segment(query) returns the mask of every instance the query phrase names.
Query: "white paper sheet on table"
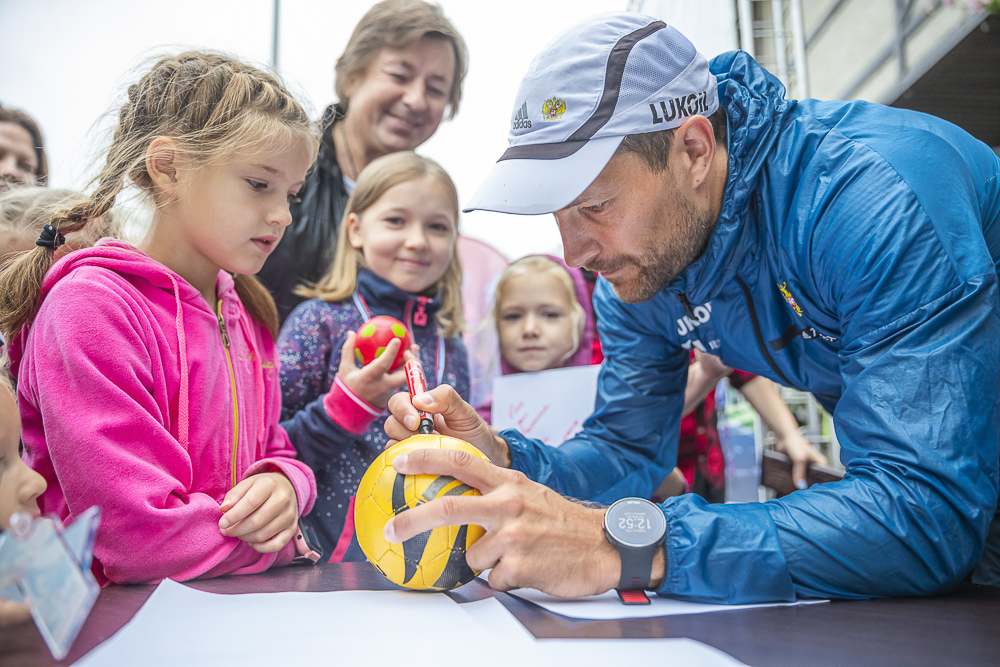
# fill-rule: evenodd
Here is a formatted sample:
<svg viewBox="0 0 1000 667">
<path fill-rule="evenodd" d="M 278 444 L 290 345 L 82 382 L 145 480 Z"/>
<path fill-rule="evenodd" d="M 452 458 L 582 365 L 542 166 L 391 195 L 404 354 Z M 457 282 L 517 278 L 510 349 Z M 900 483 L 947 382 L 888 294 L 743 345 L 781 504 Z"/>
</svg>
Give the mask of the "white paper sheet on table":
<svg viewBox="0 0 1000 667">
<path fill-rule="evenodd" d="M 623 605 L 614 590 L 600 595 L 568 599 L 555 597 L 534 589 L 516 589 L 510 594 L 538 605 L 551 612 L 572 618 L 592 620 L 612 620 L 632 618 L 645 618 L 678 615 L 706 613 L 768 607 L 804 605 L 828 602 L 828 600 L 803 600 L 787 603 L 772 603 L 733 605 L 696 603 L 661 597 L 654 594 L 649 594 L 650 605 Z"/>
<path fill-rule="evenodd" d="M 710 667 L 746 667 L 743 663 L 722 651 L 692 639 L 683 638 L 651 639 L 535 639 L 494 597 L 460 605 L 461 609 L 496 637 L 506 643 L 512 643 L 520 647 L 523 665 L 563 665 L 605 667 L 618 664 L 699 666 Z"/>
<path fill-rule="evenodd" d="M 573 664 L 580 667 L 605 667 L 618 661 L 655 660 L 657 665 L 704 665 L 724 667 L 743 665 L 723 652 L 690 639 L 536 640 L 494 599 L 458 605 L 444 595 L 391 591 L 350 591 L 323 593 L 280 593 L 225 595 L 202 592 L 171 581 L 162 582 L 132 620 L 113 636 L 75 664 L 84 667 L 123 665 L 204 667 L 235 664 L 245 667 L 289 664 L 324 665 L 378 665 L 461 661 L 481 666 Z"/>
</svg>

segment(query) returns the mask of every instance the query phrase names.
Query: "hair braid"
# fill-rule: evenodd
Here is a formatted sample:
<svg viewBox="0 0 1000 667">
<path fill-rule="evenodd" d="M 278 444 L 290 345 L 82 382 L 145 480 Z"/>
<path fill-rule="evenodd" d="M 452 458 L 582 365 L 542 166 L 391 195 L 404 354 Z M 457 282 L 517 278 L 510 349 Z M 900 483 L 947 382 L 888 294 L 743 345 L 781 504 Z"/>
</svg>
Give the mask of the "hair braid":
<svg viewBox="0 0 1000 667">
<path fill-rule="evenodd" d="M 34 249 L 5 264 L 0 272 L 0 331 L 6 340 L 16 335 L 25 324 L 30 324 L 38 309 L 42 280 L 54 261 L 55 248 L 36 246 Z M 64 235 L 82 231 L 91 220 L 105 215 L 112 207 L 118 193 L 122 190 L 128 163 L 113 159 L 116 145 L 120 143 L 123 135 L 117 132 L 106 164 L 98 179 L 98 187 L 91 196 L 69 207 L 56 211 L 49 223 L 59 234 Z"/>
<path fill-rule="evenodd" d="M 106 215 L 129 180 L 156 201 L 156 191 L 146 168 L 146 155 L 155 138 L 167 137 L 194 160 L 202 164 L 260 146 L 262 141 L 285 141 L 294 137 L 311 141 L 314 157 L 319 144 L 308 115 L 275 77 L 228 56 L 209 52 L 190 51 L 160 59 L 135 83 L 127 88 L 127 98 L 118 111 L 118 121 L 103 169 L 94 182 L 96 186 L 89 198 L 56 213 L 49 224 L 62 235 L 82 230 L 90 220 Z M 51 248 L 37 247 L 0 269 L 0 331 L 6 337 L 16 336 L 36 315 L 43 277 L 52 264 L 54 252 Z M 266 324 L 274 336 L 277 332 L 277 313 L 267 291 L 251 277 L 238 277 L 237 290 L 249 312 Z"/>
</svg>

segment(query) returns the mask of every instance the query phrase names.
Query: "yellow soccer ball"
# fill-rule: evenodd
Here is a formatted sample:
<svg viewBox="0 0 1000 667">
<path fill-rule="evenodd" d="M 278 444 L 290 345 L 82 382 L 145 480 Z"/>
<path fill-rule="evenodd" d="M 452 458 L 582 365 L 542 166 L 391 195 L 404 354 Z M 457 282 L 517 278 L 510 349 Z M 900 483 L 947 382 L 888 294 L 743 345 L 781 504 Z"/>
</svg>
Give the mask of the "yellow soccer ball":
<svg viewBox="0 0 1000 667">
<path fill-rule="evenodd" d="M 397 474 L 391 463 L 397 455 L 419 449 L 433 448 L 462 450 L 489 462 L 483 453 L 463 440 L 434 434 L 412 436 L 385 450 L 369 467 L 360 481 L 355 500 L 355 527 L 358 541 L 367 558 L 382 574 L 395 583 L 410 589 L 440 591 L 452 589 L 469 582 L 480 573 L 467 565 L 465 551 L 486 532 L 481 526 L 471 525 L 441 527 L 418 535 L 402 543 L 391 544 L 384 539 L 383 530 L 388 518 L 439 497 L 460 495 L 479 496 L 479 491 L 449 476 Z"/>
</svg>

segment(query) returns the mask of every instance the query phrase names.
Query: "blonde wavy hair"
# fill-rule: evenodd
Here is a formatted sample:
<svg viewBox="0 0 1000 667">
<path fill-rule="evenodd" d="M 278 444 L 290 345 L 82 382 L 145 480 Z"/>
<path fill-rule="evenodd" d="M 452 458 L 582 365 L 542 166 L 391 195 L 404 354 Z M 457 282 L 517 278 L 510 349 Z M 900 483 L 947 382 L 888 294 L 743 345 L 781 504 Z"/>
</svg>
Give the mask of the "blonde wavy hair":
<svg viewBox="0 0 1000 667">
<path fill-rule="evenodd" d="M 451 259 L 443 275 L 429 290 L 440 290 L 442 305 L 435 318 L 443 336 L 450 338 L 462 334 L 464 322 L 461 292 L 462 268 L 457 250 L 459 209 L 457 190 L 450 176 L 437 162 L 407 150 L 383 156 L 371 162 L 360 174 L 354 192 L 349 198 L 340 226 L 335 254 L 331 267 L 315 285 L 303 285 L 296 288 L 296 293 L 307 298 L 318 298 L 328 302 L 338 302 L 350 298 L 357 288 L 358 269 L 366 266 L 362 250 L 353 247 L 348 238 L 349 218 L 352 214 L 360 217 L 391 188 L 402 183 L 430 176 L 435 178 L 445 187 L 451 206 L 449 212 L 455 221 L 455 232 L 452 242 Z"/>
<path fill-rule="evenodd" d="M 110 211 L 117 197 L 130 182 L 156 202 L 154 184 L 146 168 L 146 152 L 156 138 L 168 137 L 198 165 L 217 163 L 249 151 L 269 150 L 303 139 L 311 143 L 314 157 L 320 144 L 306 112 L 276 77 L 229 56 L 210 52 L 191 51 L 159 59 L 141 79 L 127 88 L 127 99 L 118 112 L 118 121 L 104 167 L 93 183 L 97 185 L 90 195 L 54 213 L 48 222 L 61 235 L 77 234 Z M 15 335 L 34 318 L 38 308 L 42 278 L 53 263 L 54 249 L 37 246 L 0 270 L 0 332 L 8 338 Z M 277 336 L 278 314 L 271 295 L 253 275 L 235 275 L 236 291 L 247 310 Z"/>
</svg>

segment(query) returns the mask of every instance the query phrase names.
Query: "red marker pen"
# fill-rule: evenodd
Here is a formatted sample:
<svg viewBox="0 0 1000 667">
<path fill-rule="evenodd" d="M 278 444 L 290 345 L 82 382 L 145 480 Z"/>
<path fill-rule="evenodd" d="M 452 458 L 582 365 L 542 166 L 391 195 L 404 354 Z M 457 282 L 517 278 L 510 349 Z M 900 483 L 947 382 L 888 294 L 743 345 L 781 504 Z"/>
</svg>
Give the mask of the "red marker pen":
<svg viewBox="0 0 1000 667">
<path fill-rule="evenodd" d="M 426 392 L 426 385 L 422 369 L 418 360 L 414 359 L 406 362 L 404 366 L 408 388 L 412 402 L 412 397 L 418 394 Z M 425 412 L 418 410 L 418 414 L 420 419 L 417 431 L 421 434 L 431 434 L 434 426 L 432 418 Z"/>
</svg>

